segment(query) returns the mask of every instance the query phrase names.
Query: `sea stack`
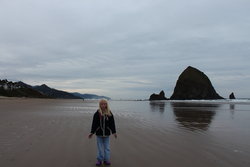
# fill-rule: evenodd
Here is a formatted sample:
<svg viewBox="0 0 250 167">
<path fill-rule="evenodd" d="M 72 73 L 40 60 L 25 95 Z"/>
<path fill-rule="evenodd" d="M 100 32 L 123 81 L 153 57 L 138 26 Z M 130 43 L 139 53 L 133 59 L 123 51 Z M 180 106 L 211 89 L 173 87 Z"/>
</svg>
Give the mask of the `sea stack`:
<svg viewBox="0 0 250 167">
<path fill-rule="evenodd" d="M 235 96 L 233 92 L 229 95 L 229 99 L 235 99 Z"/>
<path fill-rule="evenodd" d="M 174 92 L 170 98 L 172 100 L 190 100 L 194 99 L 196 100 L 200 100 L 205 99 L 203 100 L 216 99 L 223 99 L 215 90 L 212 84 L 207 76 L 202 72 L 194 67 L 188 66 L 181 74 L 178 79 L 176 85 L 174 89 Z"/>
<path fill-rule="evenodd" d="M 155 100 L 167 100 L 167 97 L 166 99 L 165 94 L 163 90 L 158 94 L 152 94 L 149 99 L 150 101 Z"/>
</svg>

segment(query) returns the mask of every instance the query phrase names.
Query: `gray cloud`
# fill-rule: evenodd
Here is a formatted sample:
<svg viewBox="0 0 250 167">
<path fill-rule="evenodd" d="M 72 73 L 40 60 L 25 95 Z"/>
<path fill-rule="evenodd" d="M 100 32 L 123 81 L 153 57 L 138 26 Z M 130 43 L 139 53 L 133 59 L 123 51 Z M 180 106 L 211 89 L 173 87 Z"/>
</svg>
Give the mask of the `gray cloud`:
<svg viewBox="0 0 250 167">
<path fill-rule="evenodd" d="M 40 84 L 45 83 L 52 87 L 69 91 L 78 91 L 82 93 L 95 93 L 109 96 L 113 98 L 148 98 L 150 94 L 165 90 L 168 97 L 171 95 L 179 74 L 189 65 L 196 67 L 208 75 L 216 89 L 222 96 L 227 97 L 233 90 L 238 97 L 249 97 L 250 93 L 246 86 L 250 84 L 249 71 L 250 35 L 250 24 L 249 11 L 250 1 L 244 0 L 224 0 L 220 1 L 210 0 L 193 0 L 187 1 L 175 0 L 152 0 L 122 1 L 108 0 L 102 1 L 98 0 L 74 1 L 55 0 L 51 1 L 15 0 L 10 1 L 4 0 L 0 2 L 0 78 L 19 80 L 33 84 Z"/>
</svg>

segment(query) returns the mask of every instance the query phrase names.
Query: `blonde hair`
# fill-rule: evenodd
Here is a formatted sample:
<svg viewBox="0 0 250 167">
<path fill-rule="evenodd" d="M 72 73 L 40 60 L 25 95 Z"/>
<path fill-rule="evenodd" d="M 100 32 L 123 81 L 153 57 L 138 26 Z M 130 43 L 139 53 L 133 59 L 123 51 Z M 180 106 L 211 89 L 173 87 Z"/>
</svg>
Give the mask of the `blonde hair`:
<svg viewBox="0 0 250 167">
<path fill-rule="evenodd" d="M 105 115 L 110 116 L 112 115 L 111 112 L 108 102 L 106 99 L 101 99 L 99 102 L 99 112 L 101 115 Z M 106 103 L 107 105 L 107 106 L 106 110 L 103 111 L 101 107 L 102 102 L 103 103 Z"/>
</svg>

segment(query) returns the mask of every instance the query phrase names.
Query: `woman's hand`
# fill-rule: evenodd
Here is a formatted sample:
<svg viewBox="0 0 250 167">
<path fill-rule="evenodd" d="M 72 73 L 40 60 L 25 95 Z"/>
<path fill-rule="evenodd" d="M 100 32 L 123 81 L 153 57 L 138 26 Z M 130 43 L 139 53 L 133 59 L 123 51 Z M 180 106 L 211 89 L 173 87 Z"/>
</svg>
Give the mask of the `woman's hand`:
<svg viewBox="0 0 250 167">
<path fill-rule="evenodd" d="M 117 134 L 115 133 L 113 134 L 115 138 L 117 138 Z"/>
<path fill-rule="evenodd" d="M 88 136 L 89 139 L 92 138 L 93 134 L 91 132 Z"/>
</svg>

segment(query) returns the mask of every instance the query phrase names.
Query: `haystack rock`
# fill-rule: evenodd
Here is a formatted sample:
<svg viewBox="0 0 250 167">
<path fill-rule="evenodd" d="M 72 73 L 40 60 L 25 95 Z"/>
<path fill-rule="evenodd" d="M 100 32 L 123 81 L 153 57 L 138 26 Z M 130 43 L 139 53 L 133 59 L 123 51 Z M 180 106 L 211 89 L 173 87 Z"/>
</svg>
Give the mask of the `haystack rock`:
<svg viewBox="0 0 250 167">
<path fill-rule="evenodd" d="M 212 99 L 223 99 L 215 90 L 211 83 L 209 79 L 204 73 L 193 67 L 189 66 L 181 73 L 181 74 L 178 79 L 175 87 L 173 95 L 169 98 L 172 100 L 189 100 L 194 99 L 199 100 L 203 99 L 207 100 Z"/>
<path fill-rule="evenodd" d="M 150 100 L 167 100 L 167 97 L 166 99 L 165 94 L 163 90 L 158 94 L 152 94 L 149 99 Z"/>
<path fill-rule="evenodd" d="M 229 99 L 235 99 L 235 96 L 233 92 L 229 95 Z"/>
</svg>

